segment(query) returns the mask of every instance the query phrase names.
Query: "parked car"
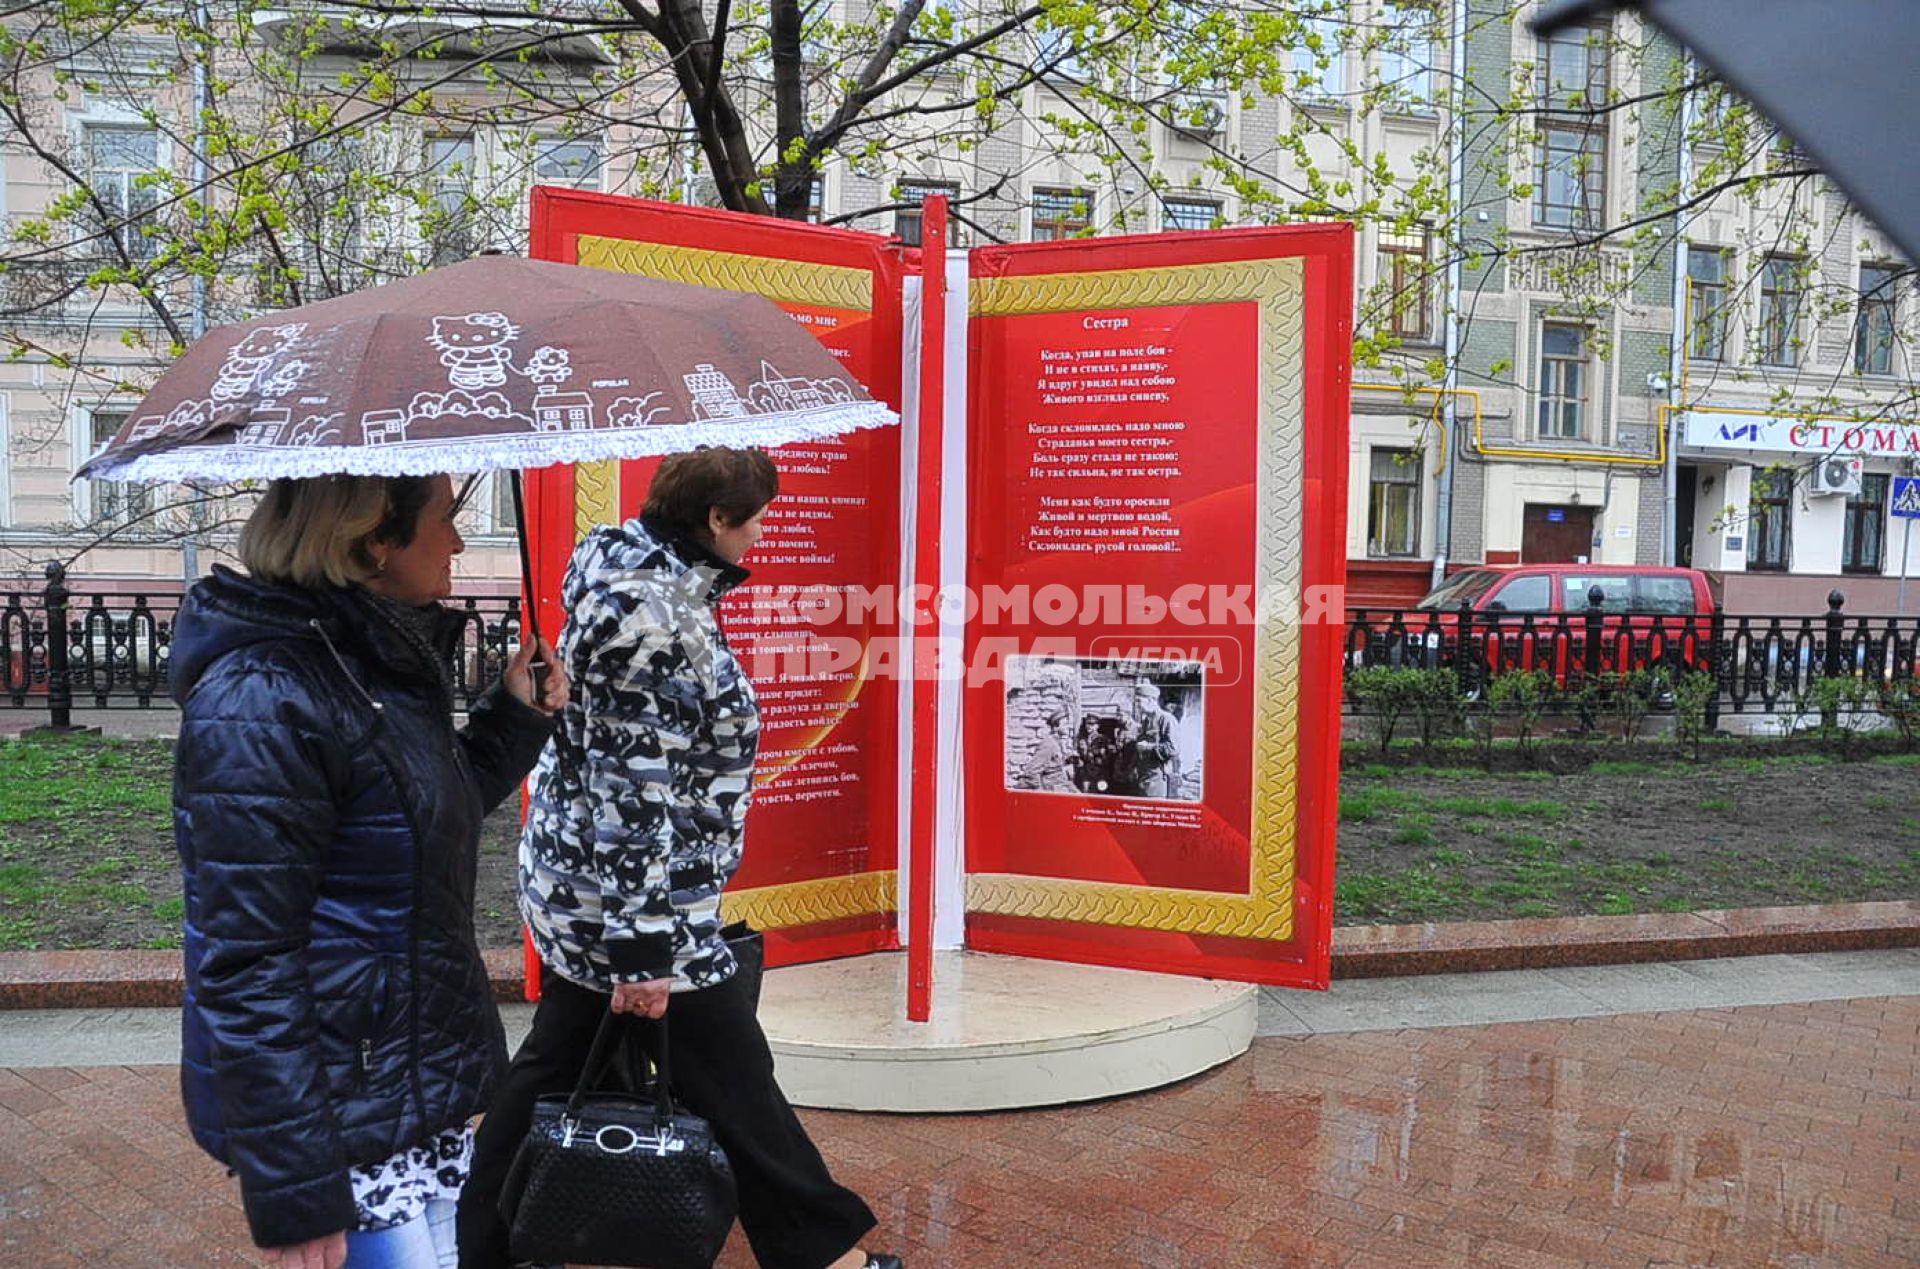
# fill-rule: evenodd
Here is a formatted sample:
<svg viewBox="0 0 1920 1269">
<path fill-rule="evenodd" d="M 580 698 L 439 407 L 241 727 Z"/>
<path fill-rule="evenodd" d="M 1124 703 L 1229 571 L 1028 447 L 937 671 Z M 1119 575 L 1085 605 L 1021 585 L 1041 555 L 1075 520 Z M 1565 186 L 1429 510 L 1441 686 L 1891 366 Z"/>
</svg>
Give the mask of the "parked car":
<svg viewBox="0 0 1920 1269">
<path fill-rule="evenodd" d="M 1651 666 L 1656 671 L 1649 689 L 1657 703 L 1671 701 L 1671 685 L 1661 670 L 1676 663 L 1684 667 L 1705 666 L 1717 598 L 1704 572 L 1686 568 L 1627 565 L 1535 564 L 1471 568 L 1454 575 L 1408 610 L 1351 631 L 1348 662 L 1456 668 L 1469 697 L 1477 697 L 1490 677 L 1513 670 L 1548 669 L 1563 687 L 1574 672 L 1586 666 L 1587 610 L 1596 590 L 1603 616 L 1600 659 L 1603 672 Z M 1465 656 L 1459 644 L 1463 610 L 1472 613 Z"/>
</svg>

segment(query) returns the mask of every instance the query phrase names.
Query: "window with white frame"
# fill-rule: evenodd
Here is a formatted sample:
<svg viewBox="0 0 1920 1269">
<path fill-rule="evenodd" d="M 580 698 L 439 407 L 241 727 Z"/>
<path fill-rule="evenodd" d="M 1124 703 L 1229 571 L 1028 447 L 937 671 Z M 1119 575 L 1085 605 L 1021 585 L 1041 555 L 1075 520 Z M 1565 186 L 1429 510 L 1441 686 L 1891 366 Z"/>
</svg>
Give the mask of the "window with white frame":
<svg viewBox="0 0 1920 1269">
<path fill-rule="evenodd" d="M 111 254 L 114 246 L 136 261 L 151 259 L 158 245 L 151 228 L 161 189 L 156 181 L 160 172 L 158 130 L 150 126 L 86 122 L 81 129 L 86 179 L 98 206 L 89 206 L 88 220 L 91 230 L 102 238 L 91 245 L 90 254 Z"/>
<path fill-rule="evenodd" d="M 1431 342 L 1434 336 L 1433 303 L 1435 280 L 1431 266 L 1431 232 L 1422 226 L 1403 233 L 1382 230 L 1380 238 L 1380 283 L 1386 287 L 1390 309 L 1388 328 L 1395 337 L 1414 343 Z"/>
<path fill-rule="evenodd" d="M 1894 372 L 1894 345 L 1896 337 L 1896 283 L 1902 272 L 1890 265 L 1865 264 L 1860 267 L 1860 287 L 1854 337 L 1854 364 L 1857 374 L 1889 375 Z"/>
<path fill-rule="evenodd" d="M 429 262 L 436 266 L 472 257 L 479 247 L 475 197 L 476 154 L 473 136 L 440 136 L 428 138 L 426 159 L 431 201 L 422 226 L 427 241 Z"/>
<path fill-rule="evenodd" d="M 1092 191 L 1082 188 L 1061 188 L 1041 187 L 1035 189 L 1032 201 L 1032 225 L 1030 240 L 1038 242 L 1064 240 L 1084 235 L 1091 227 Z"/>
<path fill-rule="evenodd" d="M 1772 256 L 1763 264 L 1760 289 L 1759 358 L 1764 365 L 1789 368 L 1799 365 L 1801 343 L 1799 331 L 1804 261 L 1794 257 Z"/>
<path fill-rule="evenodd" d="M 1216 200 L 1182 197 L 1164 199 L 1162 217 L 1164 230 L 1206 230 L 1214 228 L 1221 218 L 1222 204 Z"/>
<path fill-rule="evenodd" d="M 1688 289 L 1687 293 L 1691 324 L 1689 355 L 1697 359 L 1717 361 L 1723 357 L 1726 339 L 1729 293 L 1729 252 L 1723 248 L 1690 245 L 1687 254 Z"/>
<path fill-rule="evenodd" d="M 901 181 L 896 190 L 896 201 L 903 205 L 895 208 L 894 233 L 907 246 L 919 246 L 922 242 L 923 213 L 922 206 L 928 197 L 945 196 L 949 199 L 948 246 L 962 245 L 961 225 L 951 215 L 951 205 L 960 195 L 960 185 L 956 182 L 915 179 Z"/>
<path fill-rule="evenodd" d="M 1608 98 L 1608 28 L 1601 26 L 1568 28 L 1538 42 L 1537 92 L 1543 116 L 1541 121 L 1534 212 L 1535 224 L 1548 227 L 1580 229 L 1597 227 L 1604 218 L 1609 117 L 1601 111 Z"/>
<path fill-rule="evenodd" d="M 1549 321 L 1541 323 L 1539 349 L 1537 435 L 1541 439 L 1582 439 L 1586 437 L 1590 387 L 1589 331 L 1584 326 L 1562 322 Z"/>
<path fill-rule="evenodd" d="M 534 145 L 533 171 L 535 184 L 599 191 L 604 185 L 604 156 L 601 141 L 592 138 L 570 139 L 537 138 Z"/>
<path fill-rule="evenodd" d="M 1389 90 L 1395 103 L 1414 108 L 1428 108 L 1434 100 L 1434 45 L 1432 37 L 1433 12 L 1416 4 L 1400 4 L 1389 1 L 1383 8 L 1386 41 L 1379 50 L 1380 83 Z"/>
<path fill-rule="evenodd" d="M 87 517 L 92 524 L 103 526 L 124 525 L 135 522 L 148 522 L 155 508 L 154 487 L 148 484 L 105 480 L 89 480 L 87 484 Z M 80 458 L 89 457 L 117 435 L 130 417 L 130 408 L 102 408 L 87 411 L 86 424 L 86 451 Z"/>
<path fill-rule="evenodd" d="M 1347 27 L 1343 18 L 1329 10 L 1316 15 L 1302 17 L 1293 52 L 1293 68 L 1300 91 L 1310 98 L 1337 98 L 1346 92 L 1345 64 L 1345 36 Z"/>
<path fill-rule="evenodd" d="M 824 177 L 816 175 L 810 182 L 806 220 L 810 223 L 819 224 L 824 220 L 825 184 Z"/>
<path fill-rule="evenodd" d="M 1374 447 L 1370 454 L 1368 554 L 1372 556 L 1412 556 L 1418 554 L 1419 524 L 1420 465 L 1418 451 L 1408 448 Z"/>
</svg>

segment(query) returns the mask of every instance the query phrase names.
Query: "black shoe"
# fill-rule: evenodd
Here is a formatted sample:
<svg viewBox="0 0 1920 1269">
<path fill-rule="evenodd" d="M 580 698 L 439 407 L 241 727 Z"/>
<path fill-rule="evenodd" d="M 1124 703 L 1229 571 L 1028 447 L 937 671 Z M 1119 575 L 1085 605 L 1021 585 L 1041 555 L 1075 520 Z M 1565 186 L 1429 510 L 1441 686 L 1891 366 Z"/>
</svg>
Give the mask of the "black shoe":
<svg viewBox="0 0 1920 1269">
<path fill-rule="evenodd" d="M 904 1269 L 904 1263 L 900 1257 L 889 1254 L 870 1253 L 865 1263 L 865 1269 Z"/>
</svg>

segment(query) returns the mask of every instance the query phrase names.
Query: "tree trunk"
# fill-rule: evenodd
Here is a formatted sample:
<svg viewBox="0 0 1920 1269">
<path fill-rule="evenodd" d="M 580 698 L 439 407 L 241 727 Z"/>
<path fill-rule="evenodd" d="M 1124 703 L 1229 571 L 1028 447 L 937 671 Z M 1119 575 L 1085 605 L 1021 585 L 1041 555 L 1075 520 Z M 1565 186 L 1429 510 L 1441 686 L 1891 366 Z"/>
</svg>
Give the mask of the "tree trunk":
<svg viewBox="0 0 1920 1269">
<path fill-rule="evenodd" d="M 802 13 L 799 0 L 772 0 L 770 11 L 770 45 L 774 91 L 777 156 L 775 202 L 776 214 L 784 219 L 805 221 L 808 217 L 814 177 L 812 155 L 806 129 L 802 40 Z"/>
</svg>

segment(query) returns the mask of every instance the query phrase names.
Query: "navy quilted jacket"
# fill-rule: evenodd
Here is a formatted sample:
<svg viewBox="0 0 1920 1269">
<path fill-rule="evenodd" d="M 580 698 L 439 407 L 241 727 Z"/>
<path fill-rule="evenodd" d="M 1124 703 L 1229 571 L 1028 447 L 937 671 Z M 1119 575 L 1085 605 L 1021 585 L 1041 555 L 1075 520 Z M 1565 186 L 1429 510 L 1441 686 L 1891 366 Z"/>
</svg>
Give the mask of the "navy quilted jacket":
<svg viewBox="0 0 1920 1269">
<path fill-rule="evenodd" d="M 262 1246 L 291 1245 L 353 1225 L 349 1166 L 380 1161 L 479 1112 L 505 1059 L 504 1039 L 472 925 L 478 834 L 483 816 L 514 789 L 552 730 L 551 720 L 495 687 L 456 734 L 448 692 L 420 650 L 352 593 L 266 584 L 221 569 L 192 589 L 176 621 L 172 650 L 173 690 L 183 709 L 175 779 L 175 821 L 186 903 L 182 1093 L 195 1141 L 237 1173 L 253 1237 Z M 449 653 L 459 623 L 449 615 L 436 633 Z"/>
</svg>

